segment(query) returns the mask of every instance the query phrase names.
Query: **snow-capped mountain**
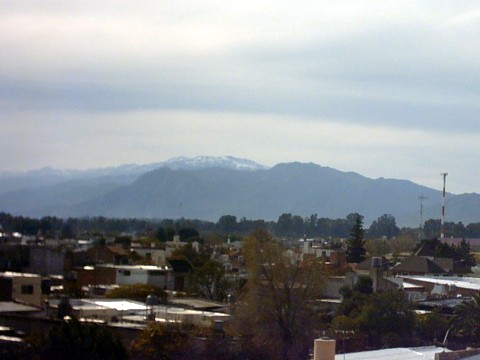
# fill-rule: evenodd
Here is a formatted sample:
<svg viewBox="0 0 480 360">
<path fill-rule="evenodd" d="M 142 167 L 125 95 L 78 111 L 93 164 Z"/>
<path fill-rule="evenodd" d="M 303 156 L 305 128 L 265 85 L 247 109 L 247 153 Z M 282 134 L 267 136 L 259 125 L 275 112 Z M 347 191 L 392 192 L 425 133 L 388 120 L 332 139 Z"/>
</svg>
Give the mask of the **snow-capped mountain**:
<svg viewBox="0 0 480 360">
<path fill-rule="evenodd" d="M 247 171 L 264 170 L 268 168 L 251 160 L 238 158 L 231 156 L 216 157 L 210 156 L 199 156 L 194 158 L 182 157 L 178 157 L 170 159 L 166 161 L 146 164 L 127 164 L 116 166 L 84 170 L 66 169 L 59 169 L 46 167 L 25 172 L 15 173 L 0 173 L 0 194 L 23 189 L 29 189 L 46 186 L 50 186 L 69 181 L 80 181 L 95 180 L 119 184 L 129 184 L 145 173 L 161 168 L 169 168 L 173 170 L 192 170 L 210 168 L 226 168 L 224 169 Z"/>
<path fill-rule="evenodd" d="M 259 164 L 251 160 L 239 158 L 231 156 L 213 157 L 215 156 L 199 156 L 194 158 L 182 157 L 176 157 L 158 164 L 161 167 L 167 167 L 175 170 L 184 169 L 196 169 L 216 167 L 238 170 L 252 171 L 259 170 L 265 170 L 269 168 Z"/>
</svg>

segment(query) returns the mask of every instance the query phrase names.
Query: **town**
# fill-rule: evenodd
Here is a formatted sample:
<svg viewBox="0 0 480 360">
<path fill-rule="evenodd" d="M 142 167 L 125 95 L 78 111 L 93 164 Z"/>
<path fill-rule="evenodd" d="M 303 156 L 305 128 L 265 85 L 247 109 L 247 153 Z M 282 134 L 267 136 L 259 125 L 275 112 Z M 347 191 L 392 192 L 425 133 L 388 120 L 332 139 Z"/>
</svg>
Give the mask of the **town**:
<svg viewBox="0 0 480 360">
<path fill-rule="evenodd" d="M 182 359 L 194 355 L 199 359 L 304 359 L 329 355 L 331 341 L 335 340 L 333 354 L 353 356 L 370 352 L 371 359 L 390 351 L 437 354 L 440 359 L 450 359 L 444 354 L 467 357 L 477 353 L 480 297 L 480 270 L 476 266 L 476 253 L 480 251 L 480 238 L 475 232 L 480 226 L 446 223 L 442 231 L 440 221 L 427 220 L 423 229 L 398 228 L 393 217 L 385 213 L 365 229 L 361 214 L 351 213 L 345 219 L 303 218 L 289 214 L 280 215 L 278 222 L 239 220 L 230 215 L 222 216 L 216 223 L 185 219 L 156 221 L 128 219 L 89 218 L 64 220 L 53 217 L 34 219 L 1 213 L 0 256 L 0 353 L 5 358 L 81 358 Z"/>
</svg>

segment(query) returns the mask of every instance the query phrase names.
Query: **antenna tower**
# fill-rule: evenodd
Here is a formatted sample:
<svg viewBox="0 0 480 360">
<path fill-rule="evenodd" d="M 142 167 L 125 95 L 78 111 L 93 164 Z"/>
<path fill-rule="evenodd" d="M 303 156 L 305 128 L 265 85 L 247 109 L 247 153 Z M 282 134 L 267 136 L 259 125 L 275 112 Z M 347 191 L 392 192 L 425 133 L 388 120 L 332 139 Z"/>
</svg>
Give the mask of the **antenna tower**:
<svg viewBox="0 0 480 360">
<path fill-rule="evenodd" d="M 423 194 L 421 194 L 418 198 L 420 202 L 420 229 L 422 229 L 424 225 L 423 220 L 423 212 L 424 208 L 423 205 L 423 201 L 428 199 L 428 197 Z"/>
<path fill-rule="evenodd" d="M 444 172 L 446 173 L 441 173 L 441 175 L 443 178 L 443 191 L 442 200 L 441 219 L 441 224 L 440 237 L 443 238 L 445 237 L 445 228 L 444 224 L 445 218 L 445 200 L 446 190 L 445 192 L 446 186 L 446 178 L 448 174 L 448 173 Z"/>
</svg>

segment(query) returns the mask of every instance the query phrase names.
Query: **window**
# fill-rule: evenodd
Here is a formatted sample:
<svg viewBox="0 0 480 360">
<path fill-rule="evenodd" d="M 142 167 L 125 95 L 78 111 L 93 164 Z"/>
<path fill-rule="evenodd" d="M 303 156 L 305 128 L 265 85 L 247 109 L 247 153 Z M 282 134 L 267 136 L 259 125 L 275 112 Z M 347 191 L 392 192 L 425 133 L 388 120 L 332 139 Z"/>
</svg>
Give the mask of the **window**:
<svg viewBox="0 0 480 360">
<path fill-rule="evenodd" d="M 24 294 L 33 294 L 34 290 L 33 285 L 22 285 L 21 288 L 21 293 Z"/>
</svg>

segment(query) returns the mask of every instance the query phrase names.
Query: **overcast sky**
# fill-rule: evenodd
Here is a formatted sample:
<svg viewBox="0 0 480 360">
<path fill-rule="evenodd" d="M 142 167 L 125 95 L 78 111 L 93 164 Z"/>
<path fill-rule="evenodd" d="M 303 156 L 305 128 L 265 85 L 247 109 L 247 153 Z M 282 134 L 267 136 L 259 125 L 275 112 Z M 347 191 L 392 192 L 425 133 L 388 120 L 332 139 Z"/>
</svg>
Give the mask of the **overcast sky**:
<svg viewBox="0 0 480 360">
<path fill-rule="evenodd" d="M 265 165 L 292 161 L 311 162 L 372 177 L 402 178 L 440 189 L 442 185 L 441 172 L 448 172 L 447 190 L 454 193 L 480 192 L 480 1 L 292 1 L 120 0 L 42 1 L 0 0 L 0 171 L 23 171 L 47 166 L 80 169 L 162 161 L 176 156 L 229 155 L 251 159 Z"/>
</svg>

